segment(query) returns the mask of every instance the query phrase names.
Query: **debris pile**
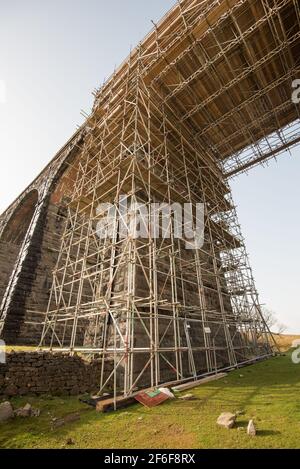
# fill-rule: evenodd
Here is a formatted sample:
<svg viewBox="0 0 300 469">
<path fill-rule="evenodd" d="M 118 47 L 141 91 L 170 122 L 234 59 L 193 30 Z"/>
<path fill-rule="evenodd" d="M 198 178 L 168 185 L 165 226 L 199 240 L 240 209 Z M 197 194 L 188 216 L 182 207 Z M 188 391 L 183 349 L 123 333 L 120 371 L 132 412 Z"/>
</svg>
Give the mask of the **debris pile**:
<svg viewBox="0 0 300 469">
<path fill-rule="evenodd" d="M 15 411 L 15 415 L 19 417 L 38 417 L 40 414 L 40 410 L 32 407 L 31 404 L 27 403 L 25 406 L 20 408 Z"/>
<path fill-rule="evenodd" d="M 25 418 L 30 417 L 38 417 L 40 414 L 40 410 L 34 408 L 28 403 L 23 407 L 14 410 L 12 404 L 8 401 L 7 401 L 0 404 L 0 422 L 4 422 L 9 420 L 15 417 L 21 417 Z"/>
</svg>

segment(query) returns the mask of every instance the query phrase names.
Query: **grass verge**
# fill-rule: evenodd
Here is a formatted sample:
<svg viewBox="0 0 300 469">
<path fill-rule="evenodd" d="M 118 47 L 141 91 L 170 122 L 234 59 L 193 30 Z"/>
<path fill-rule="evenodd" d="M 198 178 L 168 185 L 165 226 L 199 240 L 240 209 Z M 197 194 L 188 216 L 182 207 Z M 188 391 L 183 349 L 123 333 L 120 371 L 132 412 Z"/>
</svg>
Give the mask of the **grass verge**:
<svg viewBox="0 0 300 469">
<path fill-rule="evenodd" d="M 50 396 L 17 398 L 11 399 L 15 409 L 28 402 L 42 410 L 40 416 L 26 419 L 19 417 L 7 423 L 0 424 L 0 448 L 61 448 L 68 447 L 66 442 L 70 437 L 75 441 L 71 448 L 192 448 L 300 448 L 300 365 L 293 364 L 289 354 L 274 358 L 230 373 L 222 380 L 203 385 L 190 391 L 198 399 L 191 401 L 171 401 L 152 409 L 147 409 L 138 404 L 132 406 L 127 409 L 107 414 L 98 414 L 91 408 L 79 402 L 78 398 L 62 397 L 51 398 Z M 234 429 L 228 430 L 218 427 L 215 422 L 220 413 L 226 411 L 232 412 L 241 411 Z M 62 417 L 75 412 L 80 412 L 80 420 L 53 430 L 52 419 Z M 256 437 L 249 437 L 246 432 L 248 421 L 253 418 L 259 431 Z"/>
</svg>

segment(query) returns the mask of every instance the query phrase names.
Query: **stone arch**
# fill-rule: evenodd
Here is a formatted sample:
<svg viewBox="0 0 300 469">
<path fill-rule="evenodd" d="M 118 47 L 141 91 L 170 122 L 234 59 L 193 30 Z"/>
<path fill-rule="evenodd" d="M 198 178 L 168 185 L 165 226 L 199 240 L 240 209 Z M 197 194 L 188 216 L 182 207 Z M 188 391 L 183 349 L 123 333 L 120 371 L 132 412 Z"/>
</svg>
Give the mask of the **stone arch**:
<svg viewBox="0 0 300 469">
<path fill-rule="evenodd" d="M 37 190 L 33 189 L 23 198 L 12 214 L 8 220 L 4 229 L 1 236 L 0 241 L 21 245 L 24 239 L 27 232 L 35 211 L 39 196 Z"/>
<path fill-rule="evenodd" d="M 22 245 L 29 228 L 35 212 L 39 197 L 38 190 L 33 189 L 24 196 L 10 216 L 2 232 L 0 239 L 0 303 L 1 303 L 13 271 L 16 262 L 20 253 Z"/>
<path fill-rule="evenodd" d="M 69 163 L 80 156 L 80 144 L 84 138 L 81 132 L 73 145 L 64 148 L 65 153 L 61 153 L 59 159 L 44 170 L 22 199 L 9 209 L 12 216 L 4 216 L 0 220 L 0 247 L 2 242 L 4 253 L 5 247 L 15 248 L 15 253 L 8 254 L 11 259 L 11 269 L 6 266 L 6 282 L 1 278 L 5 257 L 0 252 L 0 337 L 5 340 L 7 344 L 18 345 L 38 345 L 42 331 L 42 322 L 47 309 L 53 278 L 52 274 L 55 267 L 66 220 L 66 203 L 69 199 L 70 183 L 72 175 L 65 175 L 73 170 Z M 22 249 L 22 244 L 28 231 L 32 219 L 34 224 L 30 229 L 30 236 Z"/>
</svg>

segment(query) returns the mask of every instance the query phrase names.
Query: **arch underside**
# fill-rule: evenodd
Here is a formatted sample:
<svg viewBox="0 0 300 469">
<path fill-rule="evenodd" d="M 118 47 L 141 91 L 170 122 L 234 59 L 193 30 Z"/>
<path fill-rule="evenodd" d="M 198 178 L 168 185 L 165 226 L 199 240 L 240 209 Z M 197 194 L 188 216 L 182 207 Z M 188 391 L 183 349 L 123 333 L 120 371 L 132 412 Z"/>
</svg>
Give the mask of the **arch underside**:
<svg viewBox="0 0 300 469">
<path fill-rule="evenodd" d="M 9 285 L 11 277 L 14 271 L 14 268 L 18 258 L 21 254 L 22 246 L 31 223 L 36 207 L 38 200 L 38 193 L 36 190 L 32 190 L 22 199 L 9 218 L 5 225 L 0 238 L 0 259 L 1 265 L 0 276 L 0 304 L 4 301 L 6 290 Z"/>
</svg>

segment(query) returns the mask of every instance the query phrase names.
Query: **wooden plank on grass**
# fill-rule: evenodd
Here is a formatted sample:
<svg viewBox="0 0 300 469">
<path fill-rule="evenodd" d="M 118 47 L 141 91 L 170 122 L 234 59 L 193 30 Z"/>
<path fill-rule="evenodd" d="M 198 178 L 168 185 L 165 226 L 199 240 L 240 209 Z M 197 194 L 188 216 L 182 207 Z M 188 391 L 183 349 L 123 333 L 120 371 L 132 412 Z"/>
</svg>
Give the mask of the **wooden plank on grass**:
<svg viewBox="0 0 300 469">
<path fill-rule="evenodd" d="M 96 404 L 96 411 L 99 412 L 108 412 L 114 410 L 114 398 L 112 397 L 107 399 L 99 401 Z M 136 402 L 133 396 L 127 397 L 120 396 L 116 398 L 116 409 L 120 409 L 121 408 L 126 407 Z"/>
</svg>

